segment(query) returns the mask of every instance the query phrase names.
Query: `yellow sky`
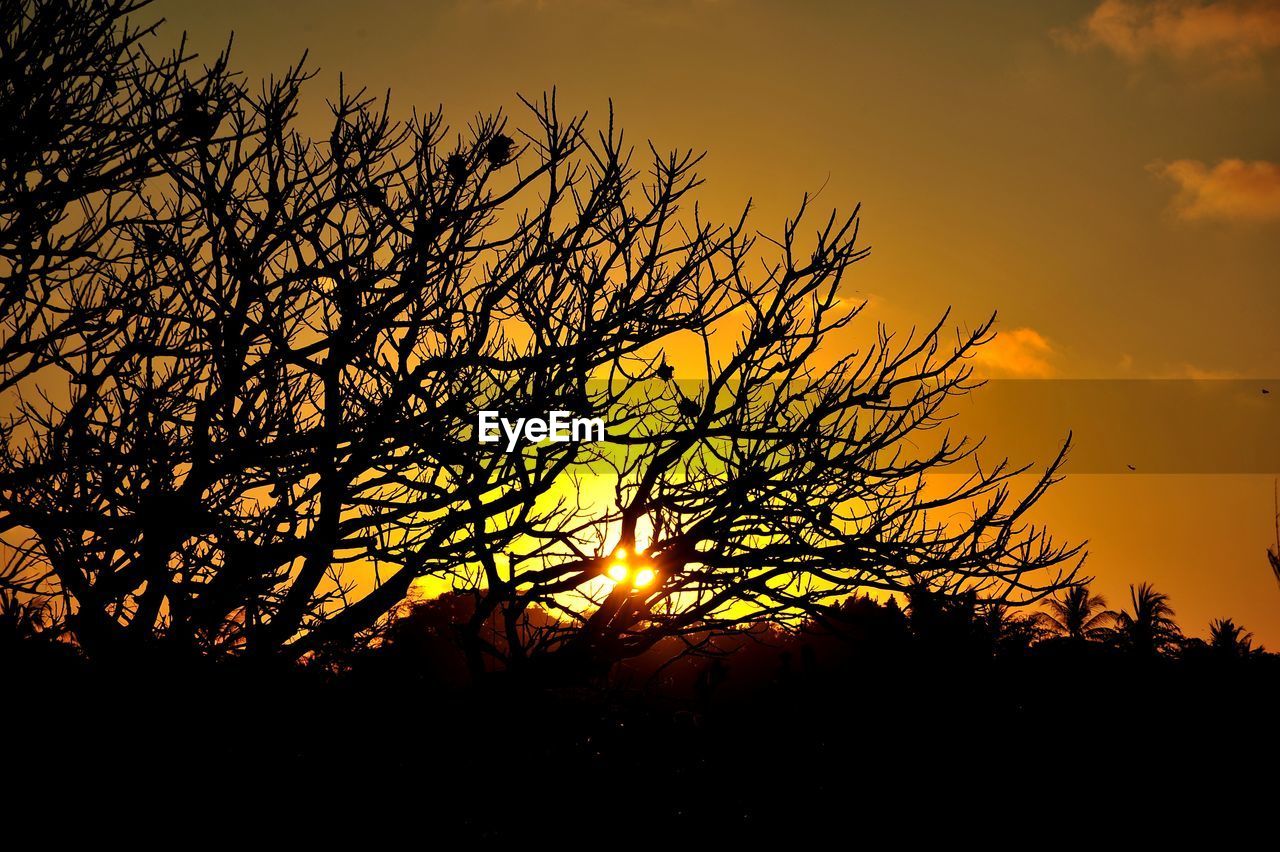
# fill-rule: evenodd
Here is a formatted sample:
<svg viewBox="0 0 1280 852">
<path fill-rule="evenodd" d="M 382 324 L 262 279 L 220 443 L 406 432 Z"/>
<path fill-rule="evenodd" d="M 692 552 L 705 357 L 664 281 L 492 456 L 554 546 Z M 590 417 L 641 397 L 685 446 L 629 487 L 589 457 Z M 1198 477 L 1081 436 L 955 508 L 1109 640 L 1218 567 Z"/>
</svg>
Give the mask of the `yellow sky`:
<svg viewBox="0 0 1280 852">
<path fill-rule="evenodd" d="M 817 207 L 863 205 L 863 232 L 874 253 L 854 273 L 850 287 L 871 298 L 874 317 L 899 327 L 929 321 L 950 304 L 957 322 L 971 325 L 998 309 L 1004 334 L 982 366 L 993 376 L 1046 379 L 1267 378 L 1280 375 L 1280 12 L 1276 0 L 1129 2 L 764 2 L 760 0 L 473 0 L 338 2 L 160 0 L 170 36 L 188 28 L 196 48 L 210 53 L 235 29 L 235 63 L 254 77 L 281 70 L 307 49 L 321 73 L 310 88 L 307 117 L 319 122 L 340 70 L 352 84 L 393 91 L 393 106 L 444 107 L 454 124 L 556 85 L 562 109 L 605 116 L 610 96 L 632 141 L 706 149 L 704 206 L 725 217 L 754 197 L 756 228 L 774 232 L 805 190 L 822 190 Z M 1127 582 L 1149 580 L 1171 595 L 1184 628 L 1202 634 L 1210 618 L 1232 615 L 1272 648 L 1280 649 L 1280 595 L 1262 553 L 1272 539 L 1273 452 L 1249 474 L 1078 473 L 1048 498 L 1039 516 L 1067 539 L 1091 539 L 1089 569 L 1110 601 L 1120 604 Z M 1083 442 L 1142 447 L 1144 431 L 1163 429 L 1161 419 L 1120 423 L 1068 410 L 1059 432 L 1074 428 Z M 1004 427 L 1018 432 L 1020 411 L 1005 411 Z"/>
</svg>

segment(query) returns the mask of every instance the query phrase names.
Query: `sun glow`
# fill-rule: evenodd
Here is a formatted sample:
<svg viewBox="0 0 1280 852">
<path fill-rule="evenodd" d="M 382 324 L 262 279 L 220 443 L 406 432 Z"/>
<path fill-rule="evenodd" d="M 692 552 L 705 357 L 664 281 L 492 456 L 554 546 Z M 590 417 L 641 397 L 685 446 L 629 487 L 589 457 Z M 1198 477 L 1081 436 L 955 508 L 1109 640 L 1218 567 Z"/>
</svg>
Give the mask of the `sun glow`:
<svg viewBox="0 0 1280 852">
<path fill-rule="evenodd" d="M 642 588 L 650 585 L 656 577 L 656 572 L 645 557 L 644 551 L 640 550 L 631 555 L 631 562 L 628 561 L 628 552 L 623 548 L 618 548 L 613 555 L 614 560 L 605 571 L 606 576 L 618 584 L 628 583 L 633 588 Z"/>
</svg>

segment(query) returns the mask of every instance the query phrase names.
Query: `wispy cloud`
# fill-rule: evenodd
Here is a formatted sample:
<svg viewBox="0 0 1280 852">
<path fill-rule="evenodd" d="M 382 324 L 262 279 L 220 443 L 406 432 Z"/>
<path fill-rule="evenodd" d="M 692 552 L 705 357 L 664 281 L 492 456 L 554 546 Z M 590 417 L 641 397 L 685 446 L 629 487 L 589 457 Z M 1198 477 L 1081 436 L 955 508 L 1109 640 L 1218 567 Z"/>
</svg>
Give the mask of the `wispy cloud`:
<svg viewBox="0 0 1280 852">
<path fill-rule="evenodd" d="M 1129 353 L 1124 353 L 1117 365 L 1122 378 L 1138 378 L 1154 380 L 1189 380 L 1202 381 L 1235 380 L 1241 379 L 1243 375 L 1234 370 L 1203 367 L 1194 363 L 1186 362 L 1156 366 L 1145 364 L 1141 370 L 1134 370 L 1138 365 L 1136 359 Z"/>
<path fill-rule="evenodd" d="M 1172 373 L 1172 378 L 1206 381 L 1238 379 L 1240 374 L 1234 371 L 1203 368 L 1193 364 L 1188 363 L 1182 365 Z"/>
<path fill-rule="evenodd" d="M 1081 24 L 1073 28 L 1055 31 L 1053 35 L 1062 44 L 1074 50 L 1106 49 L 1129 62 L 1136 63 L 1155 57 L 1184 61 L 1208 62 L 1244 70 L 1253 70 L 1263 54 L 1280 48 L 1280 4 L 1272 0 L 1219 0 L 1205 3 L 1192 0 L 1103 0 Z"/>
<path fill-rule="evenodd" d="M 1055 352 L 1049 340 L 1032 328 L 1024 327 L 999 332 L 993 340 L 975 350 L 974 361 L 983 371 L 992 375 L 1011 378 L 1048 378 L 1055 374 L 1056 370 L 1052 362 Z"/>
<path fill-rule="evenodd" d="M 1170 204 L 1175 216 L 1188 221 L 1245 221 L 1260 222 L 1280 220 L 1280 165 L 1266 161 L 1246 161 L 1238 159 L 1225 159 L 1211 167 L 1200 161 L 1181 159 L 1166 163 L 1158 162 L 1150 167 L 1153 172 L 1177 184 L 1179 190 Z"/>
</svg>

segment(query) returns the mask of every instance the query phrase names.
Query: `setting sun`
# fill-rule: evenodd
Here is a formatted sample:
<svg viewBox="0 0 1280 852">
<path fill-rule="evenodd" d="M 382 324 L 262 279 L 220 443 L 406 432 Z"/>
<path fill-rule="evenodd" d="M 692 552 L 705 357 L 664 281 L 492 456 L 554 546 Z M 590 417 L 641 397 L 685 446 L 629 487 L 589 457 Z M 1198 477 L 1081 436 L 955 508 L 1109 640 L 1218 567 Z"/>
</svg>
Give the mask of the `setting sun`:
<svg viewBox="0 0 1280 852">
<path fill-rule="evenodd" d="M 628 564 L 627 551 L 623 548 L 619 548 L 614 553 L 614 561 L 606 570 L 605 575 L 616 583 L 620 584 L 629 581 L 632 588 L 641 588 L 649 586 L 654 580 L 657 572 L 648 564 L 643 550 L 637 550 L 632 556 L 632 562 L 638 564 Z"/>
</svg>

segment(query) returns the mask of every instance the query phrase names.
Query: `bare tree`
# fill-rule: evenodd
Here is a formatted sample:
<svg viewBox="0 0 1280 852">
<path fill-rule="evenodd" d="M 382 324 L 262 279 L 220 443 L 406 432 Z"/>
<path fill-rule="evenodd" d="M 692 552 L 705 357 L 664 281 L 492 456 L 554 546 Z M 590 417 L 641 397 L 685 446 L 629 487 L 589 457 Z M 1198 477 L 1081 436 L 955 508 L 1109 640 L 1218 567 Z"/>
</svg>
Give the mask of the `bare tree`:
<svg viewBox="0 0 1280 852">
<path fill-rule="evenodd" d="M 6 0 L 0 4 L 0 280 L 0 390 L 5 402 L 0 434 L 7 456 L 2 473 L 4 492 L 14 498 L 54 471 L 44 465 L 55 444 L 66 446 L 78 439 L 64 429 L 74 417 L 54 425 L 36 409 L 69 408 L 73 361 L 100 369 L 122 354 L 118 341 L 129 333 L 133 295 L 113 286 L 114 271 L 131 251 L 123 230 L 141 214 L 147 183 L 203 145 L 215 128 L 216 106 L 235 97 L 225 54 L 198 68 L 182 43 L 173 53 L 156 57 L 145 50 L 156 24 L 136 25 L 130 18 L 146 1 Z M 12 592 L 29 595 L 48 579 L 48 556 L 34 539 L 27 505 L 15 504 L 0 517 L 0 541 L 8 553 L 1 578 Z"/>
<path fill-rule="evenodd" d="M 157 25 L 135 26 L 129 17 L 148 3 L 137 0 L 111 0 L 101 3 L 78 0 L 5 0 L 0 6 L 4 48 L 0 68 L 4 83 L 0 96 L 0 258 L 4 274 L 0 311 L 5 335 L 0 353 L 0 389 L 12 388 L 51 362 L 82 354 L 95 337 L 121 322 L 107 310 L 98 279 L 126 249 L 119 241 L 118 227 L 138 213 L 137 202 L 148 180 L 204 142 L 217 129 L 216 105 L 233 97 L 224 54 L 201 70 L 181 45 L 169 56 L 153 59 L 144 47 Z"/>
<path fill-rule="evenodd" d="M 857 215 L 827 217 L 806 241 L 807 201 L 776 241 L 751 236 L 745 221 L 706 223 L 695 203 L 697 154 L 631 148 L 613 124 L 589 134 L 584 117 L 561 118 L 553 95 L 529 102 L 523 130 L 492 114 L 454 135 L 438 113 L 395 120 L 388 101 L 340 88 L 327 141 L 307 138 L 294 127 L 295 106 L 307 73 L 298 65 L 253 91 L 227 74 L 225 55 L 197 75 L 183 52 L 155 63 L 122 17 L 136 6 L 91 7 L 104 51 L 106 85 L 92 103 L 106 115 L 137 111 L 136 152 L 69 176 L 65 197 L 120 194 L 109 215 L 71 217 L 63 223 L 84 261 L 69 268 L 22 264 L 33 292 L 69 287 L 77 294 L 64 310 L 39 299 L 23 301 L 25 315 L 56 316 L 34 337 L 11 324 L 4 343 L 10 421 L 0 473 L 0 518 L 22 537 L 9 587 L 62 600 L 81 645 L 100 655 L 158 638 L 194 652 L 303 656 L 373 631 L 426 577 L 451 584 L 474 602 L 460 632 L 473 668 L 557 660 L 578 669 L 642 652 L 664 637 L 692 636 L 760 620 L 797 623 L 857 590 L 917 588 L 1020 605 L 1074 582 L 1079 547 L 1058 544 L 1025 516 L 1055 479 L 1067 448 L 1017 497 L 1011 487 L 1026 468 L 975 466 L 976 444 L 941 431 L 948 400 L 975 387 L 966 360 L 991 334 L 991 321 L 944 344 L 945 321 L 902 339 L 881 328 L 862 347 L 822 361 L 865 309 L 841 296 L 846 274 L 868 252 L 857 240 Z M 514 418 L 562 410 L 607 421 L 607 440 L 491 445 L 475 440 L 477 410 Z M 926 475 L 972 462 L 974 471 L 949 490 L 927 489 Z M 19 80 L 48 40 L 34 38 L 5 74 Z M 17 210 L 27 190 L 10 180 L 0 203 Z M 6 17 L 6 39 L 20 42 L 26 17 Z M 587 483 L 612 483 L 609 499 L 591 499 Z"/>
</svg>

